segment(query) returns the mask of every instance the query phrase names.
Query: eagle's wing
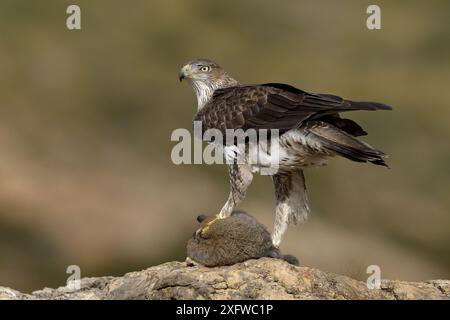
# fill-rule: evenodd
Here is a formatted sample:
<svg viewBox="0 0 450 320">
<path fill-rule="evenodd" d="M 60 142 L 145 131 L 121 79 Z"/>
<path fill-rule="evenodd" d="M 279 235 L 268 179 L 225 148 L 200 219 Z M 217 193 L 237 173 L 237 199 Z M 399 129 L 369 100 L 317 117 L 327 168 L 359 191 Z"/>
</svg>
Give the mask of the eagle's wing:
<svg viewBox="0 0 450 320">
<path fill-rule="evenodd" d="M 281 133 L 300 126 L 307 120 L 328 117 L 334 120 L 341 119 L 337 116 L 338 112 L 357 110 L 375 110 L 382 109 L 390 111 L 391 107 L 381 103 L 371 102 L 356 102 L 344 99 L 338 96 L 326 94 L 313 94 L 284 84 L 271 83 L 259 85 L 245 85 L 216 90 L 211 99 L 194 117 L 194 121 L 201 121 L 203 130 L 212 129 L 219 129 L 225 135 L 225 129 L 279 129 Z M 341 118 L 343 125 L 351 127 L 361 135 L 365 132 L 353 121 Z"/>
</svg>

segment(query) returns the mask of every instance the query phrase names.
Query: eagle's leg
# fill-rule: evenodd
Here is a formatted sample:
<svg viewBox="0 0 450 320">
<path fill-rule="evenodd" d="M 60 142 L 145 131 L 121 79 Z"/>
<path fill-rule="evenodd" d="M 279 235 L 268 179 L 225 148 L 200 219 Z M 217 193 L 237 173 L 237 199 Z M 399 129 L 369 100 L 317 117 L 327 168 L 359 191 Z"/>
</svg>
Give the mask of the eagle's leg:
<svg viewBox="0 0 450 320">
<path fill-rule="evenodd" d="M 309 213 L 309 207 L 306 186 L 304 176 L 302 170 L 293 170 L 295 171 L 280 172 L 272 177 L 275 189 L 276 203 L 276 208 L 274 228 L 272 235 L 272 241 L 275 247 L 278 248 L 281 242 L 284 233 L 290 223 L 296 224 L 306 220 Z"/>
<path fill-rule="evenodd" d="M 243 164 L 238 164 L 234 163 L 228 165 L 229 171 L 230 189 L 230 193 L 226 203 L 225 203 L 220 212 L 215 217 L 202 227 L 195 232 L 196 236 L 200 236 L 206 232 L 211 224 L 215 222 L 218 219 L 223 219 L 229 217 L 235 208 L 244 198 L 247 190 L 253 179 L 253 174 L 249 165 Z"/>
<path fill-rule="evenodd" d="M 230 191 L 228 199 L 218 215 L 218 218 L 223 219 L 231 215 L 236 206 L 245 198 L 246 192 L 252 181 L 253 175 L 250 165 L 244 164 L 229 164 L 229 171 Z"/>
</svg>

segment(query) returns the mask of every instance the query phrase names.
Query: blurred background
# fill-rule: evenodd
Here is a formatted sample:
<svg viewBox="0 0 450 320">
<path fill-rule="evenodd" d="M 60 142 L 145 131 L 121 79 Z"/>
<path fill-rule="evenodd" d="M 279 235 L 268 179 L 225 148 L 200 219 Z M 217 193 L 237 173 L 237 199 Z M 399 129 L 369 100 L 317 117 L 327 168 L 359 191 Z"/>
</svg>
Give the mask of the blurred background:
<svg viewBox="0 0 450 320">
<path fill-rule="evenodd" d="M 299 257 L 302 265 L 365 279 L 367 265 L 380 265 L 382 277 L 406 280 L 423 280 L 450 277 L 450 44 L 449 1 L 380 1 L 382 29 L 371 31 L 366 28 L 366 9 L 373 1 L 158 1 L 136 0 L 128 2 L 99 0 L 51 1 L 1 0 L 0 9 L 0 285 L 26 291 L 65 285 L 67 265 L 80 265 L 82 276 L 118 275 L 172 260 L 184 260 L 186 241 L 197 227 L 195 217 L 200 214 L 218 212 L 226 199 L 229 187 L 226 167 L 218 165 L 173 165 L 170 158 L 172 130 L 190 127 L 197 103 L 191 88 L 177 79 L 178 70 L 187 60 L 203 57 L 215 60 L 240 81 L 250 83 L 285 82 L 309 91 L 332 93 L 356 100 L 375 100 L 395 106 L 392 112 L 359 112 L 346 115 L 360 122 L 370 135 L 364 139 L 389 154 L 391 170 L 334 158 L 326 168 L 313 169 L 306 172 L 312 210 L 309 222 L 299 227 L 290 226 L 281 249 Z M 257 176 L 241 208 L 254 215 L 271 230 L 274 212 L 273 188 L 269 177 Z M 82 31 L 69 31 L 66 27 L 66 6 L 75 3 L 81 7 Z"/>
</svg>

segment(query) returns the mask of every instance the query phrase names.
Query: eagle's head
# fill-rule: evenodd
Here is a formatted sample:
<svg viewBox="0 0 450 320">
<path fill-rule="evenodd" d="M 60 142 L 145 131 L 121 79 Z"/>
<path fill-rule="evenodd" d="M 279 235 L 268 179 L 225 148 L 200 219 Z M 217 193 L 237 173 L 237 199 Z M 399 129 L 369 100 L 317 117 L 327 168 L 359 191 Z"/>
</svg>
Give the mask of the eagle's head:
<svg viewBox="0 0 450 320">
<path fill-rule="evenodd" d="M 181 81 L 185 79 L 190 83 L 196 95 L 198 103 L 198 109 L 201 109 L 209 100 L 212 96 L 215 90 L 238 85 L 238 82 L 229 75 L 216 63 L 207 59 L 197 59 L 189 62 L 182 67 L 179 73 L 179 80 Z"/>
</svg>

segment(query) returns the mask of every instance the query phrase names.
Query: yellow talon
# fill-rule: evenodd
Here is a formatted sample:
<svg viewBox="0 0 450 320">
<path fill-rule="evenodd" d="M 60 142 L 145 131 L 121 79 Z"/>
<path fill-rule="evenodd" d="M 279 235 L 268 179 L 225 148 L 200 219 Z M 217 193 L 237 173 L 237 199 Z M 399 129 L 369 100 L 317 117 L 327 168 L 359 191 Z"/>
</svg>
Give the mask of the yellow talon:
<svg viewBox="0 0 450 320">
<path fill-rule="evenodd" d="M 195 232 L 196 236 L 200 236 L 208 231 L 209 227 L 217 220 L 219 219 L 219 215 L 216 215 L 212 220 L 208 221 L 205 225 L 201 227 Z"/>
</svg>

